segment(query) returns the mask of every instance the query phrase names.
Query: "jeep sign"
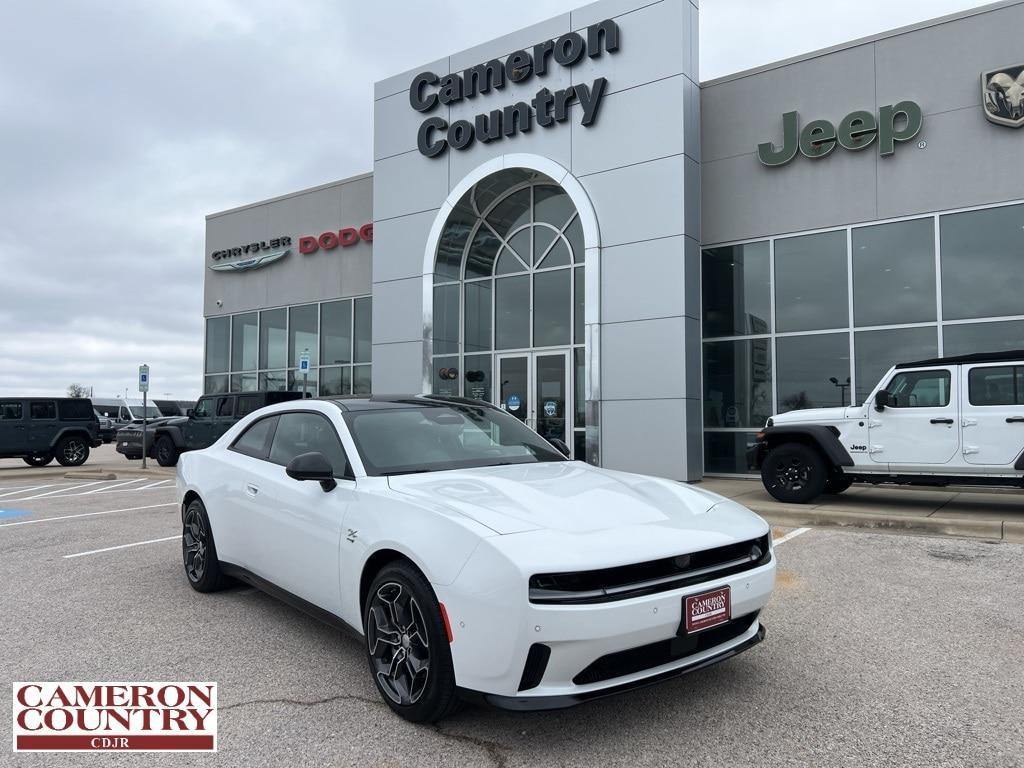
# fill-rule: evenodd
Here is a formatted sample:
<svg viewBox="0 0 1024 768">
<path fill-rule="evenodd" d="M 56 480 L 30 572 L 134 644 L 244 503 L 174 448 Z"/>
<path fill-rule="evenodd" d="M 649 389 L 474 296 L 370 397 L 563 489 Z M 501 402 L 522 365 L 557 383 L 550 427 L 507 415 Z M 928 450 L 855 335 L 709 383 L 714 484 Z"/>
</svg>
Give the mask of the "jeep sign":
<svg viewBox="0 0 1024 768">
<path fill-rule="evenodd" d="M 814 120 L 808 123 L 800 130 L 798 113 L 794 111 L 783 114 L 783 145 L 777 149 L 771 141 L 758 144 L 758 159 L 765 165 L 772 167 L 784 165 L 793 159 L 798 151 L 809 158 L 820 158 L 832 152 L 837 144 L 850 151 L 859 151 L 871 145 L 878 138 L 879 154 L 884 157 L 894 154 L 896 142 L 908 141 L 916 136 L 922 127 L 923 117 L 921 109 L 917 103 L 909 100 L 881 107 L 877 118 L 871 112 L 860 110 L 852 112 L 842 119 L 837 127 L 827 120 Z"/>
</svg>

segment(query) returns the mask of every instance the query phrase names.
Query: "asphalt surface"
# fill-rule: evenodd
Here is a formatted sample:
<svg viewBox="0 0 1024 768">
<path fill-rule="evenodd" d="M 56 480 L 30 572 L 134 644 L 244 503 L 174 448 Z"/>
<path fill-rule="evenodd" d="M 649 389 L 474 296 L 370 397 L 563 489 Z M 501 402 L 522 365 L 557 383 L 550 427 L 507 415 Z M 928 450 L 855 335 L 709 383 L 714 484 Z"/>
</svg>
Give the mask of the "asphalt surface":
<svg viewBox="0 0 1024 768">
<path fill-rule="evenodd" d="M 0 716 L 7 742 L 0 741 L 0 765 L 279 766 L 548 766 L 899 765 L 1024 766 L 1024 628 L 1021 544 L 813 529 L 778 545 L 779 585 L 762 618 L 769 631 L 765 642 L 740 657 L 672 682 L 558 713 L 514 714 L 470 707 L 437 727 L 415 726 L 398 719 L 379 700 L 358 642 L 248 587 L 202 596 L 188 588 L 180 562 L 179 522 L 170 482 L 143 479 L 131 481 L 59 483 L 37 490 L 29 482 L 0 483 L 0 509 L 28 512 L 16 517 L 0 511 L 0 681 L 206 680 L 219 682 L 219 755 L 11 754 L 10 748 L 11 699 L 0 692 Z"/>
</svg>

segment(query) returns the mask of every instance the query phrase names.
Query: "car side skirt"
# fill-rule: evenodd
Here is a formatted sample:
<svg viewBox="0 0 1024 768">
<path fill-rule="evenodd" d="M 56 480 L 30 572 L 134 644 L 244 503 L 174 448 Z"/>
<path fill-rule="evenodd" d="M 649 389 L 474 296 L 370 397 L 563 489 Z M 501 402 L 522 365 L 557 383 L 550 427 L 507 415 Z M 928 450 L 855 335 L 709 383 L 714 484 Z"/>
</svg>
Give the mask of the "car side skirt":
<svg viewBox="0 0 1024 768">
<path fill-rule="evenodd" d="M 220 568 L 224 574 L 246 583 L 328 625 L 341 630 L 362 641 L 363 633 L 338 616 L 315 605 L 240 566 L 221 561 Z"/>
<path fill-rule="evenodd" d="M 755 634 L 746 641 L 713 656 L 692 664 L 664 672 L 639 680 L 576 694 L 549 696 L 506 696 L 488 693 L 462 688 L 457 688 L 458 695 L 467 702 L 491 706 L 496 708 L 514 711 L 542 711 L 568 708 L 594 700 L 658 684 L 725 661 L 757 645 L 765 638 L 766 630 L 762 623 Z"/>
</svg>

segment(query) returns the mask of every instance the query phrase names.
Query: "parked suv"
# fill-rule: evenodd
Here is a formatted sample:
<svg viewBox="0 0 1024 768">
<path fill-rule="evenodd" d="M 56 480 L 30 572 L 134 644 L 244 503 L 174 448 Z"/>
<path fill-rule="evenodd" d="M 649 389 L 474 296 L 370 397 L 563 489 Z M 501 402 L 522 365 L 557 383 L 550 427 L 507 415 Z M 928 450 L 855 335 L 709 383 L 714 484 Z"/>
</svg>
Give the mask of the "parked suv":
<svg viewBox="0 0 1024 768">
<path fill-rule="evenodd" d="M 236 422 L 253 411 L 271 404 L 303 398 L 302 392 L 282 391 L 258 391 L 253 392 L 210 395 L 200 398 L 193 409 L 189 409 L 186 417 L 172 418 L 156 426 L 153 432 L 150 454 L 155 456 L 160 466 L 176 466 L 180 453 L 209 447 Z"/>
<path fill-rule="evenodd" d="M 0 458 L 21 458 L 31 466 L 45 466 L 55 459 L 63 466 L 79 466 L 87 461 L 91 448 L 103 444 L 99 434 L 99 422 L 89 398 L 0 398 Z"/>
<path fill-rule="evenodd" d="M 765 488 L 778 501 L 807 504 L 822 494 L 842 493 L 854 482 L 926 485 L 991 485 L 1024 487 L 1024 350 L 1010 352 L 968 355 L 897 364 L 884 375 L 864 404 L 858 406 L 791 411 L 768 419 L 764 431 L 759 433 L 755 454 Z"/>
</svg>

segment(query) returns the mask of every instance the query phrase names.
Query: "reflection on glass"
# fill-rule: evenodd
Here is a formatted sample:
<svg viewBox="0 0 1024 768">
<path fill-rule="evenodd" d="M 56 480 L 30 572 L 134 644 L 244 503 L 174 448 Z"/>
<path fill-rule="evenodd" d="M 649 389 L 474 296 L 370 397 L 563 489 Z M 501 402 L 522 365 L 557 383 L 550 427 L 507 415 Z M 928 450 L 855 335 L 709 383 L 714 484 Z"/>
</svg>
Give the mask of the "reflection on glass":
<svg viewBox="0 0 1024 768">
<path fill-rule="evenodd" d="M 353 395 L 369 395 L 372 393 L 371 384 L 371 370 L 372 366 L 369 365 L 353 366 Z"/>
<path fill-rule="evenodd" d="M 368 297 L 354 300 L 354 321 L 355 327 L 354 332 L 355 342 L 353 362 L 370 362 L 372 358 L 372 299 Z"/>
<path fill-rule="evenodd" d="M 465 397 L 491 402 L 492 396 L 491 380 L 492 376 L 492 360 L 490 355 L 466 355 L 464 359 L 463 384 L 463 393 Z"/>
<path fill-rule="evenodd" d="M 254 313 L 240 314 L 232 316 L 232 371 L 242 371 L 255 370 L 258 366 L 258 314 Z"/>
<path fill-rule="evenodd" d="M 943 352 L 946 356 L 1019 350 L 1024 348 L 1024 320 L 996 322 L 943 325 Z"/>
<path fill-rule="evenodd" d="M 568 241 L 573 254 L 573 260 L 577 263 L 583 263 L 585 255 L 585 246 L 582 225 L 579 216 L 576 214 L 564 233 Z"/>
<path fill-rule="evenodd" d="M 538 264 L 539 268 L 546 269 L 570 265 L 571 259 L 569 249 L 566 242 L 563 238 L 559 237 L 554 243 L 541 262 Z"/>
<path fill-rule="evenodd" d="M 491 276 L 498 250 L 501 246 L 501 241 L 490 229 L 486 224 L 481 224 L 474 237 L 466 256 L 465 273 L 465 279 L 479 278 Z"/>
<path fill-rule="evenodd" d="M 486 221 L 492 227 L 499 237 L 505 237 L 513 230 L 530 221 L 530 196 L 531 190 L 527 187 L 508 196 L 498 203 L 487 217 Z"/>
<path fill-rule="evenodd" d="M 703 335 L 707 337 L 756 334 L 770 332 L 770 270 L 768 241 L 748 244 L 707 249 L 702 254 Z"/>
<path fill-rule="evenodd" d="M 465 283 L 465 352 L 488 351 L 491 347 L 491 322 L 492 310 L 491 303 L 492 281 L 486 281 Z"/>
<path fill-rule="evenodd" d="M 433 361 L 432 394 L 446 396 L 460 396 L 459 390 L 461 375 L 458 356 L 434 356 Z"/>
<path fill-rule="evenodd" d="M 585 303 L 585 296 L 584 267 L 577 267 L 574 271 L 574 328 L 573 339 L 574 343 L 580 344 L 584 343 Z"/>
<path fill-rule="evenodd" d="M 243 374 L 233 374 L 230 378 L 230 392 L 245 392 L 256 391 L 258 388 L 258 377 L 256 373 L 247 373 Z"/>
<path fill-rule="evenodd" d="M 772 411 L 772 385 L 770 339 L 710 342 L 704 344 L 704 423 L 706 427 L 762 427 Z"/>
<path fill-rule="evenodd" d="M 849 337 L 847 333 L 776 338 L 776 375 L 778 402 L 778 412 L 810 408 L 843 406 L 850 404 L 850 374 Z"/>
<path fill-rule="evenodd" d="M 298 372 L 296 368 L 288 371 L 288 391 L 294 391 L 303 392 L 309 397 L 315 396 L 318 390 L 318 378 L 316 370 L 310 372 L 306 378 L 304 379 L 306 375 Z M 305 390 L 304 387 L 304 381 L 305 379 Z"/>
<path fill-rule="evenodd" d="M 535 187 L 535 210 L 534 221 L 550 224 L 559 229 L 563 228 L 575 211 L 574 205 L 569 197 L 560 187 L 543 185 Z"/>
<path fill-rule="evenodd" d="M 220 375 L 206 376 L 204 384 L 204 394 L 214 394 L 225 393 L 228 391 L 229 379 L 225 373 Z"/>
<path fill-rule="evenodd" d="M 573 350 L 574 360 L 574 409 L 575 413 L 574 420 L 574 428 L 585 428 L 586 399 L 585 384 L 585 348 L 577 348 Z M 578 453 L 575 458 L 583 458 L 586 454 Z"/>
<path fill-rule="evenodd" d="M 862 326 L 911 323 L 934 320 L 936 316 L 934 242 L 934 219 L 927 218 L 852 229 L 852 249 L 855 325 Z"/>
<path fill-rule="evenodd" d="M 321 364 L 338 364 L 351 362 L 352 324 L 352 306 L 350 300 L 325 303 L 321 305 Z"/>
<path fill-rule="evenodd" d="M 283 391 L 287 389 L 287 379 L 285 370 L 262 372 L 259 375 L 259 389 L 267 391 Z"/>
<path fill-rule="evenodd" d="M 336 396 L 347 395 L 351 393 L 351 369 L 348 367 L 326 367 L 319 370 L 320 386 L 319 392 L 321 396 Z"/>
<path fill-rule="evenodd" d="M 533 258 L 532 263 L 536 266 L 541 266 L 548 267 L 557 265 L 553 263 L 549 265 L 546 261 L 542 266 L 540 262 L 559 233 L 556 230 L 542 226 L 535 226 L 533 229 Z"/>
<path fill-rule="evenodd" d="M 857 332 L 854 339 L 856 362 L 856 395 L 855 402 L 859 404 L 865 402 L 883 374 L 895 364 L 933 358 L 937 356 L 937 329 L 933 326 L 925 327 Z"/>
<path fill-rule="evenodd" d="M 317 332 L 318 326 L 318 309 L 316 304 L 289 307 L 289 357 L 291 364 L 297 367 L 302 354 L 308 351 L 310 358 L 310 366 L 318 366 L 318 356 L 319 348 Z"/>
<path fill-rule="evenodd" d="M 947 320 L 1022 314 L 1022 297 L 1024 293 L 1024 272 L 1021 268 L 1021 245 L 1024 226 L 1024 204 L 940 216 L 940 223 L 943 318 Z"/>
<path fill-rule="evenodd" d="M 260 344 L 259 365 L 260 369 L 277 368 L 285 368 L 287 364 L 287 309 L 266 310 L 260 313 Z"/>
<path fill-rule="evenodd" d="M 433 328 L 433 348 L 434 354 L 458 353 L 459 329 L 459 284 L 450 284 L 434 287 Z"/>
<path fill-rule="evenodd" d="M 495 280 L 495 348 L 500 349 L 526 348 L 530 346 L 530 319 L 528 309 L 530 305 L 530 277 L 525 276 L 499 278 Z"/>
<path fill-rule="evenodd" d="M 847 259 L 846 234 L 844 230 L 834 232 L 779 239 L 775 240 L 776 322 L 777 331 L 782 332 L 848 327 Z"/>
<path fill-rule="evenodd" d="M 466 193 L 456 206 L 446 223 L 439 241 L 435 267 L 434 282 L 456 281 L 461 279 L 461 268 L 464 249 L 476 217 L 469 204 L 469 193 Z"/>
<path fill-rule="evenodd" d="M 206 337 L 206 362 L 205 369 L 207 373 L 217 373 L 229 371 L 230 322 L 230 317 L 223 317 L 211 318 L 207 320 Z"/>
<path fill-rule="evenodd" d="M 570 332 L 572 304 L 570 298 L 570 283 L 571 275 L 569 269 L 534 274 L 534 347 L 565 345 L 571 342 Z"/>
<path fill-rule="evenodd" d="M 529 399 L 529 389 L 528 358 L 523 356 L 499 358 L 498 399 L 498 406 L 524 423 L 528 418 L 532 405 Z"/>
<path fill-rule="evenodd" d="M 515 253 L 519 258 L 522 263 L 518 269 L 525 270 L 527 265 L 531 263 L 531 237 L 533 230 L 531 226 L 520 230 L 508 240 L 508 245 Z M 515 271 L 510 267 L 505 267 L 506 271 Z"/>
<path fill-rule="evenodd" d="M 704 432 L 704 472 L 709 473 L 753 473 L 757 471 L 754 465 L 756 442 L 754 433 L 744 432 Z"/>
</svg>

